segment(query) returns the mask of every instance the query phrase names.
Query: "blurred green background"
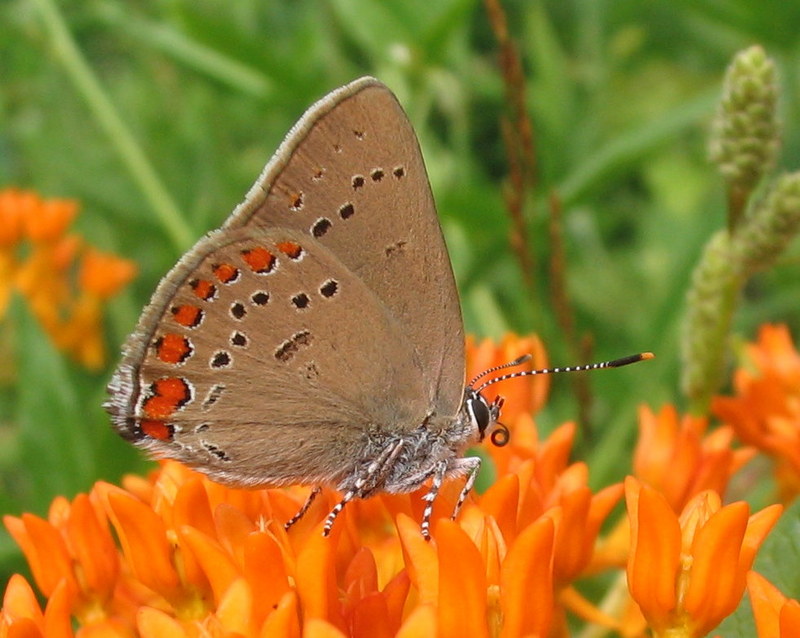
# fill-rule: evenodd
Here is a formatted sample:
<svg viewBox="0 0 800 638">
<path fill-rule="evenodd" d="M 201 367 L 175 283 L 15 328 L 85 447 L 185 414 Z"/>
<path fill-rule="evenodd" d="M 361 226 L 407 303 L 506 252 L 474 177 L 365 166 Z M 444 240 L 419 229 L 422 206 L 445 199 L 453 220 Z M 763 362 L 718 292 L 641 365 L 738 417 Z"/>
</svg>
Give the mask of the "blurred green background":
<svg viewBox="0 0 800 638">
<path fill-rule="evenodd" d="M 117 481 L 122 473 L 147 467 L 140 454 L 113 434 L 101 406 L 116 354 L 158 281 L 196 237 L 219 225 L 244 195 L 291 125 L 316 98 L 365 73 L 379 77 L 395 91 L 418 131 L 460 287 L 467 331 L 498 338 L 508 331 L 540 334 L 554 364 L 577 363 L 555 315 L 549 291 L 549 197 L 561 198 L 567 284 L 578 336 L 592 339 L 596 360 L 653 350 L 657 360 L 590 376 L 592 439 L 581 446 L 596 487 L 620 478 L 629 467 L 638 404 L 682 403 L 679 391 L 679 331 L 689 276 L 708 237 L 725 223 L 725 195 L 721 179 L 707 160 L 706 139 L 725 68 L 735 51 L 760 43 L 777 63 L 782 86 L 781 116 L 785 126 L 781 168 L 800 167 L 799 3 L 779 0 L 616 0 L 505 0 L 509 29 L 523 61 L 527 107 L 535 138 L 536 183 L 525 205 L 534 287 L 527 286 L 509 241 L 511 222 L 503 197 L 509 170 L 499 120 L 508 111 L 497 43 L 483 3 L 477 0 L 183 0 L 97 1 L 7 0 L 0 7 L 0 187 L 13 186 L 80 201 L 82 211 L 74 227 L 93 244 L 136 261 L 141 271 L 132 285 L 108 307 L 107 342 L 111 358 L 102 374 L 88 373 L 54 350 L 19 300 L 0 326 L 0 511 L 44 513 L 55 494 L 71 496 L 100 479 Z M 161 205 L 172 199 L 188 227 L 183 240 L 168 230 L 118 152 L 120 138 L 111 138 L 63 63 L 69 59 L 53 28 L 65 27 L 164 189 Z M 750 283 L 734 329 L 743 338 L 752 338 L 759 323 L 779 320 L 800 327 L 800 286 L 796 248 L 774 268 Z M 550 402 L 536 420 L 546 430 L 580 413 L 570 380 L 557 378 Z M 0 583 L 22 564 L 18 550 L 4 532 L 0 536 Z"/>
</svg>

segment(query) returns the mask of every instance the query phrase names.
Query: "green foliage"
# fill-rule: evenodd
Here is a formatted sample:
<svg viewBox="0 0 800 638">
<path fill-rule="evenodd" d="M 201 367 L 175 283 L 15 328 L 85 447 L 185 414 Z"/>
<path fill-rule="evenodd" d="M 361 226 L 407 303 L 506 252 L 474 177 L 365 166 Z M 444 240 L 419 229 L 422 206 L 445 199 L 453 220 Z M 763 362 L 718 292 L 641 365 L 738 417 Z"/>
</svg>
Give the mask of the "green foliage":
<svg viewBox="0 0 800 638">
<path fill-rule="evenodd" d="M 508 169 L 498 120 L 507 109 L 496 44 L 482 3 L 469 0 L 295 0 L 288 2 L 201 0 L 54 2 L 86 65 L 83 77 L 45 19 L 50 0 L 9 0 L 0 7 L 0 185 L 33 189 L 49 197 L 71 197 L 82 203 L 79 231 L 94 244 L 138 262 L 140 277 L 109 309 L 108 350 L 116 352 L 156 284 L 192 240 L 220 224 L 245 193 L 290 126 L 308 105 L 331 89 L 365 73 L 379 77 L 396 92 L 417 128 L 457 273 L 468 331 L 497 337 L 507 330 L 542 335 L 555 364 L 574 363 L 548 296 L 548 200 L 555 192 L 561 200 L 567 266 L 566 281 L 579 335 L 591 335 L 597 360 L 651 349 L 659 358 L 640 367 L 592 375 L 594 437 L 584 450 L 596 486 L 619 479 L 628 469 L 637 403 L 678 402 L 678 336 L 690 274 L 711 234 L 725 225 L 725 186 L 706 156 L 709 127 L 727 63 L 735 52 L 757 41 L 775 61 L 785 97 L 780 107 L 786 130 L 778 170 L 800 167 L 797 75 L 783 70 L 796 67 L 797 5 L 776 0 L 716 2 L 505 2 L 511 32 L 523 57 L 528 108 L 535 134 L 537 181 L 526 210 L 536 289 L 527 289 L 508 239 L 510 220 L 502 198 Z M 18 327 L 13 339 L 0 339 L 5 371 L 0 389 L 0 478 L 2 511 L 44 513 L 52 496 L 86 490 L 98 477 L 111 480 L 142 466 L 136 453 L 112 434 L 100 405 L 113 359 L 103 374 L 91 375 L 62 360 L 18 305 L 4 323 Z M 770 272 L 753 279 L 732 329 L 749 338 L 763 321 L 783 321 L 800 328 L 800 281 L 795 274 L 796 249 Z M 578 415 L 570 383 L 556 378 L 552 399 L 537 421 L 546 429 Z M 0 563 L 4 573 L 19 567 L 16 548 L 0 535 Z"/>
</svg>

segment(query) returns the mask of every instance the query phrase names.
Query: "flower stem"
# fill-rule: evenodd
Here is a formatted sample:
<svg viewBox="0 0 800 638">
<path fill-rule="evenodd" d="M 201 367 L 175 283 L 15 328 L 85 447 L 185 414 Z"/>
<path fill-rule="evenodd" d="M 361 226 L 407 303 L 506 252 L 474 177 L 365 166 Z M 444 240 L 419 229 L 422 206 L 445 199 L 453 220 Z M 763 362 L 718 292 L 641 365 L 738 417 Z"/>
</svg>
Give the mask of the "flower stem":
<svg viewBox="0 0 800 638">
<path fill-rule="evenodd" d="M 42 19 L 49 36 L 56 59 L 60 62 L 102 128 L 108 136 L 124 164 L 148 201 L 177 250 L 183 251 L 192 243 L 194 235 L 174 201 L 158 177 L 156 172 L 132 134 L 127 128 L 73 39 L 57 6 L 52 0 L 32 0 Z"/>
</svg>

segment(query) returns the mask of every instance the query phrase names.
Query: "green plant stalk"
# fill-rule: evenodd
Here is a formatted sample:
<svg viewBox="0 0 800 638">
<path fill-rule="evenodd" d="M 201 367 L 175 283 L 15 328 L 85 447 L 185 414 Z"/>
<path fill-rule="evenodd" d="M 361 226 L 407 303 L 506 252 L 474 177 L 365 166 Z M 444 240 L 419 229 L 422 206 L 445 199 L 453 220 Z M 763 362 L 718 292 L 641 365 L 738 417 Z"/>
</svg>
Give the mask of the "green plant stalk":
<svg viewBox="0 0 800 638">
<path fill-rule="evenodd" d="M 61 14 L 52 0 L 31 0 L 40 14 L 51 41 L 54 52 L 101 127 L 106 133 L 121 159 L 149 203 L 177 251 L 182 252 L 193 243 L 194 234 L 174 201 L 158 177 L 157 173 L 115 109 L 69 32 Z"/>
<path fill-rule="evenodd" d="M 727 231 L 719 231 L 709 242 L 693 275 L 688 297 L 688 304 L 681 342 L 682 350 L 682 388 L 689 401 L 689 412 L 699 415 L 706 414 L 712 397 L 721 385 L 724 378 L 729 335 L 738 300 L 745 280 L 740 274 L 731 257 L 730 243 Z"/>
</svg>

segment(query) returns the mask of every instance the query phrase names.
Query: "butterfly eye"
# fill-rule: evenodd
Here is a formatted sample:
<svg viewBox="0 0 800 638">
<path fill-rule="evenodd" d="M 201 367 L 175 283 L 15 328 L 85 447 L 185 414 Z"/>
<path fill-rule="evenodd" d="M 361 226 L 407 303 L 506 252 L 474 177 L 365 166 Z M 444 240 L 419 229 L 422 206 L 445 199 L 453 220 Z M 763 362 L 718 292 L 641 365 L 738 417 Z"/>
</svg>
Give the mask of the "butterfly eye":
<svg viewBox="0 0 800 638">
<path fill-rule="evenodd" d="M 492 410 L 484 397 L 478 393 L 470 390 L 465 401 L 465 407 L 470 418 L 471 423 L 479 431 L 479 439 L 483 441 L 486 430 L 493 420 L 492 415 Z"/>
</svg>

